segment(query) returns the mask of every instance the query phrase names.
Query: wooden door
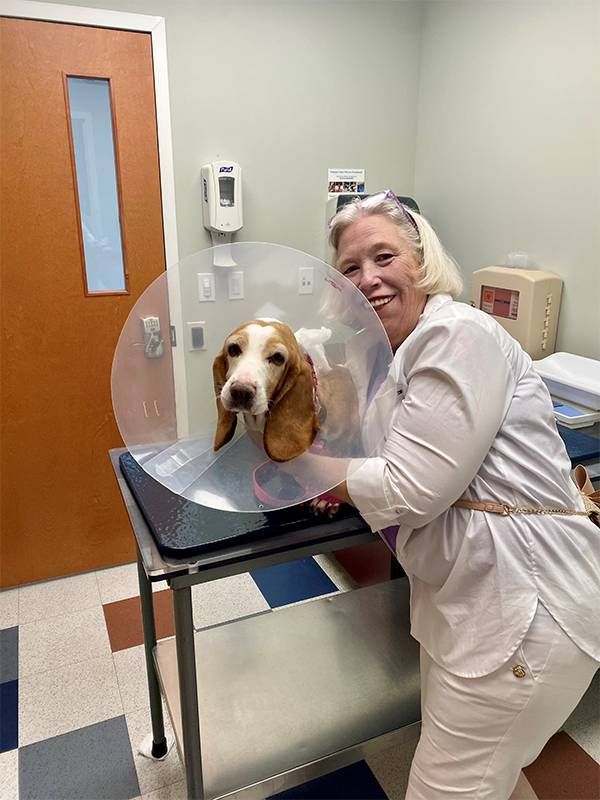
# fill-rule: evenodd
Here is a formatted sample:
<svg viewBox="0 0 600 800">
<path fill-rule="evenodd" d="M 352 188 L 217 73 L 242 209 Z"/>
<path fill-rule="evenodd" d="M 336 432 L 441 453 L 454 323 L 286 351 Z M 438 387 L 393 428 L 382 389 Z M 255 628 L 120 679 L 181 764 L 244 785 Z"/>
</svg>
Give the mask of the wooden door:
<svg viewBox="0 0 600 800">
<path fill-rule="evenodd" d="M 151 39 L 150 34 L 3 17 L 0 21 L 1 129 L 1 396 L 1 475 L 0 586 L 9 586 L 123 563 L 134 559 L 133 539 L 108 456 L 108 449 L 122 444 L 111 407 L 110 376 L 112 357 L 121 328 L 136 299 L 165 268 Z M 108 81 L 112 122 L 125 285 L 121 291 L 91 291 L 86 277 L 84 243 L 68 91 L 70 75 Z M 164 398 L 146 398 L 144 409 L 163 409 L 161 423 L 171 431 L 173 378 L 169 346 L 153 366 L 163 376 Z M 169 330 L 166 295 L 162 307 L 153 310 L 161 319 L 163 335 Z"/>
</svg>

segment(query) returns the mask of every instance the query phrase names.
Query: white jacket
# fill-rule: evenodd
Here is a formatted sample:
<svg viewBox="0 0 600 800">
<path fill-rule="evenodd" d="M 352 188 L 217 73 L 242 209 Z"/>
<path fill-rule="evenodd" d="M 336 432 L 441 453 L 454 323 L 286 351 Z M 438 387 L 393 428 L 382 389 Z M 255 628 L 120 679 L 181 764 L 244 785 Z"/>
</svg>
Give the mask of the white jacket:
<svg viewBox="0 0 600 800">
<path fill-rule="evenodd" d="M 570 461 L 556 427 L 548 391 L 532 367 L 531 359 L 493 318 L 444 294 L 430 297 L 415 329 L 397 350 L 390 374 L 375 396 L 364 421 L 364 443 L 385 440 L 380 456 L 351 460 L 347 475 L 347 491 L 374 532 L 398 525 L 385 536 L 411 581 L 411 632 L 435 661 L 455 675 L 474 677 L 490 673 L 506 662 L 521 643 L 540 601 L 568 635 L 585 652 L 600 662 L 600 530 L 586 516 L 499 515 L 450 507 L 459 497 L 521 506 L 547 506 L 583 510 L 583 503 L 570 476 Z"/>
</svg>

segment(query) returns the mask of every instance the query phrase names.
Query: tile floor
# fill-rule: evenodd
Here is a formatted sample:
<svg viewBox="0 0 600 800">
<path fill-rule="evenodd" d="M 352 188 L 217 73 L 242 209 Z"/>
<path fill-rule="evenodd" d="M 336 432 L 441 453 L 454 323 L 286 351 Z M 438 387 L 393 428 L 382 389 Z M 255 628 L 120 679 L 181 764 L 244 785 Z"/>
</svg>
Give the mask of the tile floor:
<svg viewBox="0 0 600 800">
<path fill-rule="evenodd" d="M 138 747 L 150 729 L 136 569 L 134 564 L 0 592 L 0 799 L 5 800 L 112 800 L 132 798 L 147 800 L 181 800 L 185 795 L 182 766 L 175 747 L 163 762 L 153 762 L 138 754 Z M 197 629 L 354 587 L 352 581 L 332 557 L 319 556 L 193 587 L 194 622 Z M 548 800 L 599 800 L 600 793 L 600 673 L 562 731 L 551 740 L 536 762 L 527 769 L 521 797 Z M 278 800 L 297 798 L 317 800 L 402 800 L 414 745 L 404 745 L 277 796 Z M 173 619 L 170 592 L 161 584 L 153 585 L 158 638 L 173 635 Z"/>
</svg>

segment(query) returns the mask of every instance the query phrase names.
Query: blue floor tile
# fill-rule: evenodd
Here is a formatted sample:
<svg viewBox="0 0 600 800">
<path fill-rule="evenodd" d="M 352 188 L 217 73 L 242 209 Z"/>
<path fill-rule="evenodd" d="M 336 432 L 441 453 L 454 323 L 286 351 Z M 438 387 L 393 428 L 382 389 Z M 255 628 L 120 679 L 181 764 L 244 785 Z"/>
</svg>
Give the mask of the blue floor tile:
<svg viewBox="0 0 600 800">
<path fill-rule="evenodd" d="M 19 752 L 19 800 L 81 800 L 86 797 L 95 800 L 127 800 L 140 794 L 125 717 L 121 716 L 21 748 Z"/>
<path fill-rule="evenodd" d="M 14 680 L 0 684 L 0 753 L 18 748 L 18 681 Z"/>
<path fill-rule="evenodd" d="M 0 683 L 17 680 L 18 678 L 18 626 L 0 630 Z"/>
<path fill-rule="evenodd" d="M 308 782 L 294 788 L 272 796 L 269 800 L 387 800 L 387 796 L 374 776 L 366 762 L 362 761 Z"/>
<path fill-rule="evenodd" d="M 300 560 L 255 570 L 250 573 L 271 608 L 274 608 L 330 593 L 338 590 L 335 585 L 311 556 Z"/>
</svg>

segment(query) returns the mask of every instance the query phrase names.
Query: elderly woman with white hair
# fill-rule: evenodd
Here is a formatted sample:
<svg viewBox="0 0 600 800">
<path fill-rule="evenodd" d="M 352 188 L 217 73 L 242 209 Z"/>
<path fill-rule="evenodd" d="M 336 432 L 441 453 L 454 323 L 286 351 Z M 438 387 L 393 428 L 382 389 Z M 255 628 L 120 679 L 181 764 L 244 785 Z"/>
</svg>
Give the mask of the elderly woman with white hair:
<svg viewBox="0 0 600 800">
<path fill-rule="evenodd" d="M 531 359 L 493 318 L 455 299 L 463 288 L 458 268 L 443 248 L 429 223 L 388 192 L 347 204 L 332 220 L 329 231 L 337 269 L 362 291 L 381 320 L 395 354 L 390 374 L 379 392 L 389 406 L 366 418 L 364 435 L 385 438 L 381 455 L 351 461 L 344 481 L 330 493 L 356 507 L 373 530 L 381 533 L 407 574 L 411 585 L 411 627 L 421 646 L 422 731 L 410 772 L 407 800 L 507 800 L 517 785 L 521 768 L 532 762 L 576 706 L 600 665 L 600 532 L 570 475 L 570 462 L 556 428 L 549 393 L 532 367 Z"/>
</svg>

